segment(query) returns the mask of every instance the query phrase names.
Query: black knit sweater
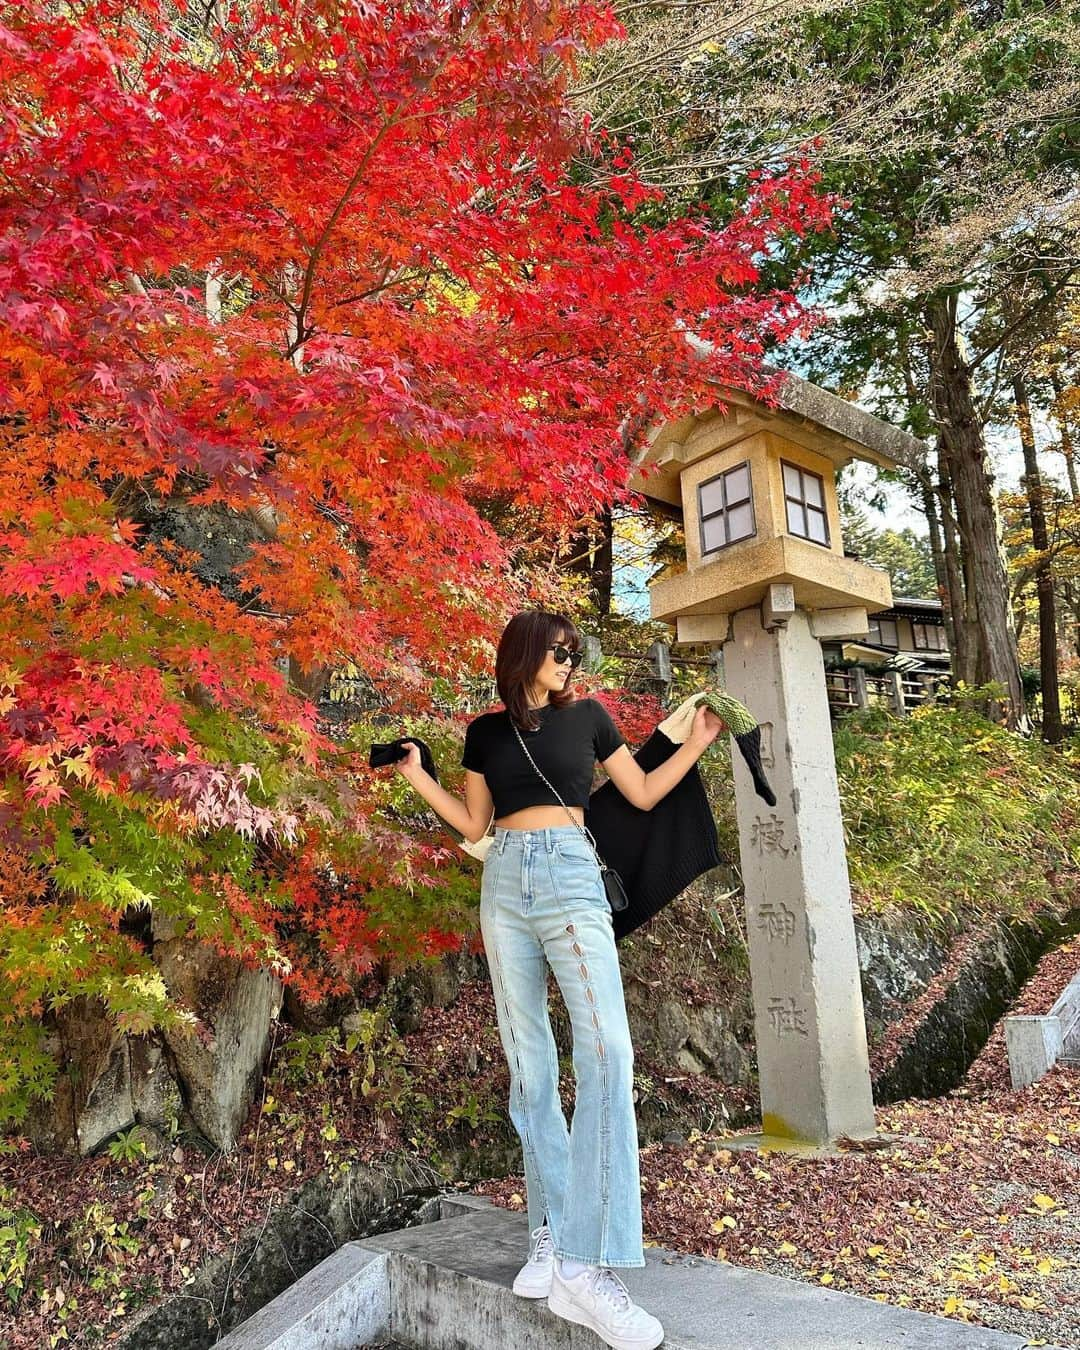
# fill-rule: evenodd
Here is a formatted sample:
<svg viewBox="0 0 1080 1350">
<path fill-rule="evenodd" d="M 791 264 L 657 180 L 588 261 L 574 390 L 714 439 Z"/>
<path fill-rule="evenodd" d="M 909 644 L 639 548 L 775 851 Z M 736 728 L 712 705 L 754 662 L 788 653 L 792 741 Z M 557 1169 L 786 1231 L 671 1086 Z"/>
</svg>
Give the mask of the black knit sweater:
<svg viewBox="0 0 1080 1350">
<path fill-rule="evenodd" d="M 647 812 L 630 804 L 610 779 L 591 794 L 584 821 L 593 834 L 600 857 L 620 875 L 630 901 L 626 909 L 612 913 L 617 942 L 652 917 L 701 874 L 727 860 L 720 852 L 715 824 L 696 763 L 675 786 Z M 649 772 L 680 748 L 657 729 L 633 756 L 643 771 Z"/>
</svg>

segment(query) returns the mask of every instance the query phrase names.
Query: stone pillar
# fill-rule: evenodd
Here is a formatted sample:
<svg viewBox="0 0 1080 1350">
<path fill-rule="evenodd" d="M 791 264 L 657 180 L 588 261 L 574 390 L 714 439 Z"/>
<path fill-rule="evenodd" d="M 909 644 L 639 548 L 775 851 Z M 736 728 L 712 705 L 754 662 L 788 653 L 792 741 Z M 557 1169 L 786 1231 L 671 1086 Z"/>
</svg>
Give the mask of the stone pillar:
<svg viewBox="0 0 1080 1350">
<path fill-rule="evenodd" d="M 790 586 L 772 586 L 762 607 L 737 612 L 724 651 L 727 691 L 747 705 L 762 725 L 764 762 L 778 801 L 771 809 L 758 797 L 738 755 L 733 755 L 737 811 L 749 941 L 763 1131 L 765 1137 L 826 1144 L 842 1134 L 857 1138 L 873 1135 L 875 1126 L 858 960 L 822 654 L 806 611 L 794 607 Z"/>
</svg>

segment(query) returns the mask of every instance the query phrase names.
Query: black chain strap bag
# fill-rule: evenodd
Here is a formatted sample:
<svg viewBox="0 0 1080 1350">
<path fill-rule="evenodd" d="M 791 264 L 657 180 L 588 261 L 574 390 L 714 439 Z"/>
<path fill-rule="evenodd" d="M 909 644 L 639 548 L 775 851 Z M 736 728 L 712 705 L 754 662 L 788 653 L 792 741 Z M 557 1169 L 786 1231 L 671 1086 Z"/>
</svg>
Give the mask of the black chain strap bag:
<svg viewBox="0 0 1080 1350">
<path fill-rule="evenodd" d="M 622 881 L 618 873 L 607 865 L 600 856 L 591 833 L 586 827 L 581 826 L 566 806 L 561 797 L 536 764 L 528 750 L 515 724 L 514 731 L 526 756 L 540 777 L 564 808 L 572 822 L 586 838 L 600 867 L 603 883 L 609 906 L 613 912 L 623 911 L 628 907 L 629 901 Z"/>
</svg>

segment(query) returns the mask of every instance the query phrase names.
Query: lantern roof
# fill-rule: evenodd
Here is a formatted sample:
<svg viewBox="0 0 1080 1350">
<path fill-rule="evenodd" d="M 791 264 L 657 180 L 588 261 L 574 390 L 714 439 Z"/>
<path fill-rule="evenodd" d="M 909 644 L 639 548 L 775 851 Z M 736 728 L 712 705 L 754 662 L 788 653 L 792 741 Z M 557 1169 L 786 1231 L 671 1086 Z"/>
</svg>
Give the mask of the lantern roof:
<svg viewBox="0 0 1080 1350">
<path fill-rule="evenodd" d="M 888 470 L 921 459 L 930 449 L 924 441 L 847 400 L 780 368 L 764 365 L 761 370 L 773 383 L 775 405 L 747 390 L 716 382 L 717 402 L 670 422 L 656 424 L 634 458 L 638 467 L 657 466 L 633 478 L 631 486 L 655 501 L 674 505 L 681 502 L 678 480 L 681 470 L 702 457 L 735 444 L 760 431 L 768 431 L 827 457 L 837 471 L 856 458 Z M 700 349 L 702 343 L 689 339 Z"/>
</svg>

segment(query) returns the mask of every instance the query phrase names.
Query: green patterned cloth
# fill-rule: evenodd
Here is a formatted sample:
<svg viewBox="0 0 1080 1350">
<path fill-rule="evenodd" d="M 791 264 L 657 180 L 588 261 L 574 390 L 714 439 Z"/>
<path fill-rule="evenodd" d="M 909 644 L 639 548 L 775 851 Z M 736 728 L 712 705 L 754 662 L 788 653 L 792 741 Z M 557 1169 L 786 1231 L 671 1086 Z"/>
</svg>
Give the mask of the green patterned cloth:
<svg viewBox="0 0 1080 1350">
<path fill-rule="evenodd" d="M 699 701 L 711 709 L 724 723 L 729 732 L 736 737 L 754 730 L 758 725 L 757 721 L 747 708 L 740 702 L 727 694 L 706 690 Z"/>
<path fill-rule="evenodd" d="M 761 760 L 761 735 L 759 723 L 743 704 L 726 693 L 708 689 L 703 691 L 698 701 L 711 709 L 722 721 L 735 740 L 751 775 L 757 794 L 770 806 L 776 805 L 776 797 L 765 775 Z"/>
</svg>

